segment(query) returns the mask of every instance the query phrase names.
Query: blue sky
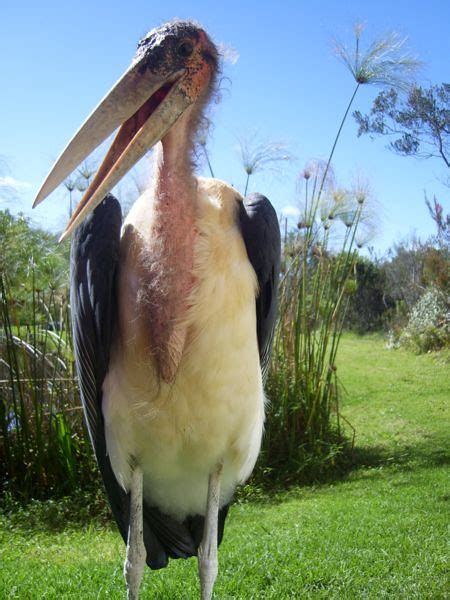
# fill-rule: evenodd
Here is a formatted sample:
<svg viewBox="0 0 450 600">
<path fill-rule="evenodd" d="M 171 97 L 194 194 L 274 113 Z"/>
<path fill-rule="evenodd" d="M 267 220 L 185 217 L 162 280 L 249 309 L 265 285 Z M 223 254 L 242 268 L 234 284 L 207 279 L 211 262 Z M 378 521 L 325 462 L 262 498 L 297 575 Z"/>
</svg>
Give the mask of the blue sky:
<svg viewBox="0 0 450 600">
<path fill-rule="evenodd" d="M 417 80 L 424 85 L 449 81 L 450 34 L 450 2 L 409 0 L 366 2 L 349 0 L 345 3 L 331 1 L 227 2 L 136 1 L 98 0 L 94 2 L 5 2 L 2 6 L 0 28 L 0 59 L 2 79 L 0 137 L 1 177 L 16 186 L 18 202 L 0 201 L 0 206 L 27 213 L 35 223 L 56 230 L 63 228 L 68 209 L 65 191 L 57 191 L 34 212 L 30 208 L 34 195 L 52 163 L 83 120 L 130 63 L 138 39 L 152 27 L 175 17 L 192 18 L 202 23 L 214 40 L 234 49 L 238 61 L 225 63 L 222 101 L 212 109 L 214 124 L 209 145 L 216 175 L 242 189 L 245 179 L 236 148 L 239 138 L 257 135 L 259 140 L 284 140 L 296 159 L 284 167 L 282 175 L 259 174 L 251 181 L 251 188 L 268 196 L 279 211 L 298 202 L 297 175 L 310 159 L 326 158 L 342 115 L 355 85 L 350 75 L 332 53 L 332 37 L 351 43 L 353 23 L 364 22 L 363 46 L 388 30 L 409 36 L 409 47 L 425 64 Z M 438 180 L 446 174 L 444 164 L 437 159 L 419 161 L 397 156 L 386 149 L 387 139 L 356 138 L 356 125 L 351 118 L 347 123 L 333 163 L 339 184 L 349 186 L 358 173 L 369 180 L 376 200 L 380 234 L 372 243 L 380 252 L 414 230 L 423 238 L 435 231 L 424 203 L 424 189 L 431 198 L 435 194 L 448 211 L 449 190 Z M 367 112 L 380 88 L 367 86 L 361 89 L 354 108 Z"/>
</svg>

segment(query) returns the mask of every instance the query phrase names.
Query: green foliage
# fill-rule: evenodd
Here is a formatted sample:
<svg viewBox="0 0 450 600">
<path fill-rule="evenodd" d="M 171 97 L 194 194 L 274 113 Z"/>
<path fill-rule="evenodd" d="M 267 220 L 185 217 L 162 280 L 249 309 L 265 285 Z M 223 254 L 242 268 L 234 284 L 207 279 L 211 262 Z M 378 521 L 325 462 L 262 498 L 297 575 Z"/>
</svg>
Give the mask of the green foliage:
<svg viewBox="0 0 450 600">
<path fill-rule="evenodd" d="M 325 167 L 304 172 L 305 186 L 304 209 L 297 231 L 285 239 L 284 274 L 281 286 L 280 315 L 276 336 L 274 355 L 268 381 L 268 393 L 272 401 L 268 414 L 265 439 L 258 475 L 263 480 L 296 482 L 302 477 L 315 478 L 334 467 L 345 445 L 339 409 L 340 391 L 336 371 L 336 359 L 349 298 L 358 293 L 358 282 L 353 278 L 356 261 L 356 234 L 364 219 L 365 190 L 350 192 L 330 189 L 331 162 L 343 127 L 359 87 L 366 84 L 407 86 L 419 63 L 403 51 L 404 41 L 393 34 L 377 40 L 363 53 L 360 46 L 361 28 L 355 30 L 355 49 L 351 53 L 338 44 L 338 53 L 350 70 L 356 84 L 340 124 Z M 65 494 L 86 483 L 94 468 L 87 442 L 82 430 L 80 406 L 74 378 L 66 284 L 69 246 L 57 247 L 53 236 L 31 229 L 27 221 L 4 212 L 1 216 L 2 250 L 2 353 L 6 369 L 0 406 L 2 434 L 0 450 L 5 457 L 5 468 L 0 474 L 4 483 L 27 499 L 34 495 Z M 243 154 L 243 162 L 248 181 L 251 174 L 290 158 L 279 144 L 266 144 Z M 84 188 L 72 179 L 65 182 L 71 202 L 73 190 Z M 87 184 L 92 173 L 90 166 L 86 165 L 79 173 Z"/>
<path fill-rule="evenodd" d="M 417 356 L 399 349 L 393 362 L 391 353 L 384 349 L 381 336 L 356 336 L 344 334 L 339 352 L 338 367 L 348 395 L 342 410 L 358 430 L 353 469 L 344 480 L 294 489 L 231 506 L 219 555 L 219 572 L 215 592 L 218 598 L 244 600 L 251 598 L 272 599 L 303 598 L 307 599 L 406 598 L 443 599 L 447 597 L 448 537 L 448 410 L 447 367 L 429 355 Z M 104 513 L 92 519 L 89 512 L 95 510 L 88 497 L 78 496 L 78 509 L 69 498 L 58 502 L 32 503 L 24 508 L 10 505 L 0 516 L 0 598 L 124 598 L 122 569 L 125 549 L 117 530 L 104 525 Z M 144 572 L 142 596 L 163 600 L 199 597 L 196 559 L 171 561 L 167 569 Z"/>
<path fill-rule="evenodd" d="M 397 90 L 393 88 L 382 92 L 376 97 L 369 115 L 362 115 L 359 111 L 355 111 L 353 115 L 359 126 L 358 135 L 367 134 L 387 135 L 397 137 L 390 145 L 390 149 L 402 155 L 424 157 L 438 157 L 442 159 L 447 167 L 450 167 L 450 84 L 444 83 L 440 86 L 434 85 L 427 89 L 420 87 L 413 87 L 409 93 L 406 100 L 402 100 Z"/>
<path fill-rule="evenodd" d="M 450 323 L 449 321 L 450 307 L 444 293 L 436 288 L 430 287 L 423 295 L 412 310 L 407 325 L 400 335 L 398 342 L 401 345 L 412 348 L 415 352 L 419 353 L 437 350 L 443 347 L 450 345 Z"/>
<path fill-rule="evenodd" d="M 432 286 L 436 287 L 444 292 L 450 290 L 450 273 L 448 267 L 450 255 L 449 250 L 450 246 L 440 248 L 436 248 L 432 246 L 428 246 L 424 251 L 423 260 L 423 270 L 422 279 L 424 287 Z"/>
<path fill-rule="evenodd" d="M 269 409 L 259 471 L 259 477 L 291 482 L 319 476 L 333 468 L 342 453 L 345 443 L 341 432 L 339 407 L 340 391 L 336 374 L 336 359 L 349 298 L 356 289 L 352 277 L 357 257 L 356 234 L 366 220 L 367 189 L 361 185 L 351 192 L 331 187 L 331 163 L 345 122 L 360 86 L 368 84 L 408 87 L 418 62 L 403 51 L 404 42 L 395 35 L 388 35 L 376 40 L 365 52 L 361 51 L 360 43 L 362 28 L 358 25 L 355 29 L 355 48 L 351 51 L 338 42 L 336 52 L 351 72 L 356 84 L 341 121 L 326 164 L 306 168 L 303 174 L 305 189 L 302 214 L 298 225 L 299 233 L 290 237 L 291 249 L 285 239 L 284 274 L 280 289 L 280 311 L 273 358 L 267 384 L 268 397 L 272 402 Z M 336 224 L 340 228 L 336 237 Z"/>
<path fill-rule="evenodd" d="M 57 236 L 31 226 L 29 220 L 22 216 L 15 216 L 7 211 L 0 210 L 0 273 L 8 277 L 8 284 L 13 293 L 15 315 L 20 322 L 28 322 L 32 316 L 29 310 L 32 306 L 31 297 L 35 292 L 39 304 L 39 295 L 46 291 L 57 292 L 63 295 L 67 295 L 69 244 L 57 245 Z"/>
<path fill-rule="evenodd" d="M 88 483 L 95 469 L 86 435 L 83 430 L 79 397 L 75 381 L 69 311 L 67 303 L 53 292 L 42 292 L 32 291 L 29 298 L 22 301 L 19 319 L 12 299 L 13 295 L 5 274 L 0 273 L 0 349 L 2 358 L 0 369 L 0 483 L 3 493 L 11 493 L 23 500 L 67 494 Z M 30 320 L 25 324 L 20 322 L 26 314 Z"/>
<path fill-rule="evenodd" d="M 314 173 L 306 170 L 304 203 L 298 230 L 285 239 L 280 291 L 278 328 L 276 332 L 272 363 L 266 387 L 270 403 L 267 415 L 266 428 L 258 474 L 259 480 L 290 483 L 320 478 L 335 467 L 346 443 L 341 431 L 339 408 L 340 391 L 336 370 L 336 359 L 348 302 L 356 287 L 352 278 L 357 257 L 355 239 L 358 230 L 363 224 L 365 207 L 361 190 L 353 193 L 320 185 L 322 178 L 329 171 L 325 168 Z M 324 192 L 321 198 L 317 192 L 321 187 Z"/>
<path fill-rule="evenodd" d="M 0 211 L 0 470 L 0 483 L 2 495 L 10 493 L 24 501 L 71 493 L 81 485 L 87 485 L 95 468 L 87 439 L 83 430 L 80 402 L 75 381 L 67 284 L 68 264 L 68 246 L 58 246 L 55 236 L 33 227 L 22 216 L 14 217 L 6 211 Z"/>
<path fill-rule="evenodd" d="M 356 287 L 355 292 L 351 295 L 345 321 L 345 327 L 356 332 L 361 334 L 382 329 L 384 316 L 393 303 L 385 294 L 386 278 L 386 274 L 380 265 L 366 258 L 358 257 L 356 262 L 354 275 Z"/>
<path fill-rule="evenodd" d="M 408 312 L 412 310 L 413 306 L 417 303 L 427 287 L 434 286 L 445 292 L 449 287 L 449 274 L 448 270 L 449 250 L 448 246 L 437 247 L 433 244 L 433 240 L 424 242 L 414 237 L 408 240 L 403 240 L 393 245 L 382 265 L 386 280 L 385 291 L 395 302 L 404 302 Z"/>
</svg>

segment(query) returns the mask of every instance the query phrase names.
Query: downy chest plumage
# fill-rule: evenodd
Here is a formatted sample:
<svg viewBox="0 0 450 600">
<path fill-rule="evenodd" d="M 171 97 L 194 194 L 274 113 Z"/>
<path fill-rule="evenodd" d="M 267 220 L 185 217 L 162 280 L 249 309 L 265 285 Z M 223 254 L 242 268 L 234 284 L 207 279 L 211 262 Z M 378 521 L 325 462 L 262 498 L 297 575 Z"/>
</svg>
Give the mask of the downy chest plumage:
<svg viewBox="0 0 450 600">
<path fill-rule="evenodd" d="M 130 456 L 145 465 L 144 486 L 146 499 L 177 518 L 205 512 L 208 475 L 220 461 L 224 463 L 221 504 L 228 501 L 236 485 L 250 474 L 259 451 L 264 417 L 264 401 L 256 337 L 255 299 L 257 284 L 236 220 L 237 195 L 235 190 L 216 180 L 198 179 L 191 256 L 186 251 L 186 274 L 172 298 L 170 268 L 166 280 L 157 285 L 151 271 L 152 249 L 146 240 L 145 228 L 148 221 L 145 198 L 136 204 L 124 225 L 122 242 L 123 268 L 119 276 L 120 297 L 118 334 L 108 374 L 103 385 L 103 407 L 108 452 L 115 475 L 124 488 L 128 490 L 130 473 Z M 153 337 L 151 311 L 158 302 L 152 302 L 152 289 L 159 293 L 158 303 L 164 305 L 165 294 L 169 305 L 158 317 L 164 325 Z M 169 365 L 166 372 L 160 368 L 161 360 L 167 360 Z M 136 260 L 138 254 L 149 250 L 144 260 Z M 153 251 L 157 261 L 160 250 L 157 246 Z M 144 277 L 149 273 L 147 292 Z"/>
</svg>

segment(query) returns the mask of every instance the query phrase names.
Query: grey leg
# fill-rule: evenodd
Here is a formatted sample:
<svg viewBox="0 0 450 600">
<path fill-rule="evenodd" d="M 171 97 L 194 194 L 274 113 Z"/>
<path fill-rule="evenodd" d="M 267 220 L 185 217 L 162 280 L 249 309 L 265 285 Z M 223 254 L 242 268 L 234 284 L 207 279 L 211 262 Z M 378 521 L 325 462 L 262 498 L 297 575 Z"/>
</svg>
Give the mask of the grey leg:
<svg viewBox="0 0 450 600">
<path fill-rule="evenodd" d="M 205 519 L 205 523 L 202 541 L 198 550 L 198 563 L 201 591 L 201 600 L 210 600 L 212 593 L 214 584 L 218 571 L 217 543 L 218 531 L 218 518 L 220 491 L 220 480 L 222 469 L 221 463 L 209 477 L 207 508 Z"/>
<path fill-rule="evenodd" d="M 126 557 L 124 565 L 124 575 L 127 587 L 127 596 L 128 600 L 138 600 L 139 596 L 139 589 L 145 564 L 146 554 L 145 546 L 143 540 L 143 475 L 142 470 L 139 465 L 136 465 L 132 473 L 130 495 L 130 515 L 126 553 Z"/>
</svg>

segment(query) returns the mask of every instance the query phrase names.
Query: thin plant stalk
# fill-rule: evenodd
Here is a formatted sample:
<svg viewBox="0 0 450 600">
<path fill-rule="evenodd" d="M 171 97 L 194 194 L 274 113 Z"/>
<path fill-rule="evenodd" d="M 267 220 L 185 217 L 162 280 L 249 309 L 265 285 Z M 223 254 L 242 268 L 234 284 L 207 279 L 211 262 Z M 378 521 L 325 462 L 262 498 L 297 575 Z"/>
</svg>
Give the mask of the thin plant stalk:
<svg viewBox="0 0 450 600">
<path fill-rule="evenodd" d="M 0 344 L 2 352 L 1 373 L 7 373 L 7 379 L 0 380 L 0 449 L 3 459 L 0 465 L 0 487 L 22 501 L 68 494 L 83 485 L 90 485 L 93 459 L 85 439 L 78 395 L 73 373 L 73 353 L 71 345 L 71 334 L 66 332 L 69 321 L 68 306 L 52 286 L 48 293 L 37 288 L 37 275 L 31 268 L 28 296 L 19 302 L 19 311 L 11 288 L 4 273 L 0 273 Z"/>
<path fill-rule="evenodd" d="M 317 197 L 318 201 L 320 201 L 328 173 L 334 154 L 337 144 L 340 138 L 341 133 L 344 125 L 347 119 L 350 109 L 352 106 L 357 93 L 361 84 L 358 82 L 354 90 L 343 116 L 331 149 L 326 165 L 322 179 Z"/>
<path fill-rule="evenodd" d="M 213 169 L 210 161 L 209 154 L 206 148 L 206 144 L 202 144 L 203 149 L 204 153 L 207 163 L 210 173 L 211 177 L 213 178 L 215 177 Z"/>
<path fill-rule="evenodd" d="M 244 196 L 248 195 L 247 194 L 249 182 L 251 173 L 249 172 L 247 172 L 246 183 L 245 182 Z"/>
</svg>

